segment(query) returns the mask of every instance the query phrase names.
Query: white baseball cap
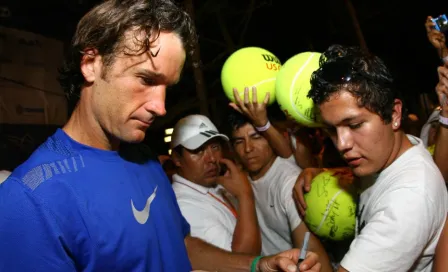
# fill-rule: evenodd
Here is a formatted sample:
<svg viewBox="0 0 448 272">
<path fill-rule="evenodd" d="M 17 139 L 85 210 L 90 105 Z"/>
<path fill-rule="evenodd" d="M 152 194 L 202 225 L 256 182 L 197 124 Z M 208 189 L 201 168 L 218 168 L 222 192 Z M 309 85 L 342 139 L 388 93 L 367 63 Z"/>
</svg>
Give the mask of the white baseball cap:
<svg viewBox="0 0 448 272">
<path fill-rule="evenodd" d="M 171 148 L 174 148 L 180 145 L 190 150 L 194 150 L 198 148 L 211 139 L 219 137 L 229 142 L 229 138 L 225 135 L 220 133 L 215 126 L 208 117 L 201 115 L 190 115 L 183 118 L 177 122 L 173 130 L 172 138 L 171 143 Z"/>
</svg>

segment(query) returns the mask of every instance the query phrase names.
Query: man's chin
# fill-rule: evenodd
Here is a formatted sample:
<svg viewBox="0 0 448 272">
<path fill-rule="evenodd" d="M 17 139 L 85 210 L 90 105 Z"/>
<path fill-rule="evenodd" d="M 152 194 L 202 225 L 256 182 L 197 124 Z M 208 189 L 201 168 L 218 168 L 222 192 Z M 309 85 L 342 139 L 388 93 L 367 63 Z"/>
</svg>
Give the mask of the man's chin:
<svg viewBox="0 0 448 272">
<path fill-rule="evenodd" d="M 124 136 L 121 140 L 128 143 L 140 143 L 145 139 L 146 131 L 146 130 L 135 129 L 132 133 L 126 135 L 122 135 Z"/>
<path fill-rule="evenodd" d="M 208 177 L 204 178 L 205 183 L 209 186 L 207 187 L 216 187 L 217 185 L 217 176 L 213 176 L 215 177 Z"/>
</svg>

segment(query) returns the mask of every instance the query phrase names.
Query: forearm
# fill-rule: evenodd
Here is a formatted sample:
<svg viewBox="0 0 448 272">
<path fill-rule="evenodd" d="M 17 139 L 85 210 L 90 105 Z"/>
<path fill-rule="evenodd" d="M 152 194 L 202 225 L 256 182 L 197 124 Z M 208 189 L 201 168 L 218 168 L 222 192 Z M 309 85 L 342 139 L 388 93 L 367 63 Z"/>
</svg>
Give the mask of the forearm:
<svg viewBox="0 0 448 272">
<path fill-rule="evenodd" d="M 448 179 L 448 127 L 441 125 L 440 125 L 437 138 L 436 138 L 434 154 L 434 160 L 436 164 L 441 172 L 446 182 Z M 448 117 L 448 114 L 445 116 Z"/>
<path fill-rule="evenodd" d="M 324 272 L 332 272 L 333 270 L 329 258 L 325 249 L 319 239 L 313 234 L 311 234 L 308 246 L 308 250 L 314 252 L 318 255 L 318 259 L 322 266 L 321 271 Z M 293 242 L 293 246 L 300 249 L 304 240 L 305 233 L 309 231 L 305 224 L 302 222 L 292 233 Z"/>
<path fill-rule="evenodd" d="M 236 253 L 243 253 L 250 254 L 259 255 L 261 251 L 261 236 L 259 227 L 257 217 L 253 195 L 242 197 L 239 200 L 239 210 L 237 216 L 237 223 L 234 231 L 232 243 L 232 251 Z"/>
<path fill-rule="evenodd" d="M 186 236 L 185 242 L 189 258 L 192 264 L 193 270 L 201 270 L 223 272 L 249 272 L 251 264 L 255 256 L 240 254 L 233 254 L 215 247 L 197 238 Z"/>
<path fill-rule="evenodd" d="M 293 153 L 291 146 L 289 142 L 288 143 L 289 139 L 286 139 L 279 131 L 275 127 L 271 125 L 266 131 L 262 132 L 260 132 L 266 139 L 269 143 L 273 150 L 274 150 L 275 154 L 283 158 L 289 158 Z"/>
<path fill-rule="evenodd" d="M 438 54 L 441 59 L 442 59 L 448 56 L 448 49 L 445 45 L 445 47 L 441 49 L 438 49 Z"/>
<path fill-rule="evenodd" d="M 308 168 L 317 167 L 318 165 L 317 161 L 313 154 L 312 153 L 310 148 L 305 146 L 301 144 L 298 144 L 294 154 L 296 162 L 299 167 L 303 169 Z"/>
<path fill-rule="evenodd" d="M 319 262 L 320 262 L 322 266 L 321 271 L 324 272 L 332 272 L 333 270 L 330 260 L 326 251 L 319 239 L 313 235 L 311 235 L 310 240 L 309 247 L 309 251 L 315 252 L 318 256 Z"/>
</svg>

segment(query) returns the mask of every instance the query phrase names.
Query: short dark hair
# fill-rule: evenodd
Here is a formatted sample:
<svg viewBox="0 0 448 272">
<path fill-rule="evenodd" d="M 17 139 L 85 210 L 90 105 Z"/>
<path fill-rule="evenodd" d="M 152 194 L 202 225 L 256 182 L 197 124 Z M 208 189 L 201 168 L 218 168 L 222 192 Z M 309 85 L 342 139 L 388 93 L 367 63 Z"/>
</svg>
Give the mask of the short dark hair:
<svg viewBox="0 0 448 272">
<path fill-rule="evenodd" d="M 70 51 L 69 51 L 64 65 L 60 70 L 59 82 L 69 98 L 76 96 L 75 98 L 79 98 L 81 88 L 85 81 L 81 72 L 80 63 L 85 51 L 89 49 L 95 49 L 103 58 L 104 65 L 108 66 L 112 64 L 116 55 L 123 50 L 123 44 L 126 32 L 132 29 L 136 29 L 136 33 L 145 33 L 147 38 L 141 41 L 137 40 L 139 47 L 135 52 L 136 55 L 144 53 L 148 51 L 152 41 L 156 40 L 161 31 L 175 32 L 179 36 L 187 53 L 191 56 L 197 38 L 193 22 L 189 15 L 170 0 L 108 0 L 91 9 L 79 22 L 73 38 Z"/>
<path fill-rule="evenodd" d="M 183 152 L 184 148 L 182 145 L 178 145 L 172 149 L 172 153 L 175 153 L 182 157 L 183 156 Z"/>
<path fill-rule="evenodd" d="M 241 113 L 233 109 L 230 109 L 227 118 L 227 127 L 225 130 L 229 137 L 231 137 L 233 132 L 238 129 L 247 124 L 252 124 L 251 120 Z"/>
<path fill-rule="evenodd" d="M 365 107 L 370 111 L 379 115 L 386 124 L 392 122 L 392 115 L 395 98 L 401 99 L 401 96 L 394 84 L 392 76 L 383 61 L 378 57 L 365 51 L 358 47 L 344 47 L 340 45 L 332 45 L 321 55 L 320 62 L 320 68 L 313 73 L 311 79 L 311 89 L 308 95 L 317 106 L 329 100 L 332 94 L 337 93 L 343 90 L 347 91 L 358 98 L 358 103 L 360 107 Z M 404 106 L 402 112 L 402 120 L 407 115 Z"/>
</svg>

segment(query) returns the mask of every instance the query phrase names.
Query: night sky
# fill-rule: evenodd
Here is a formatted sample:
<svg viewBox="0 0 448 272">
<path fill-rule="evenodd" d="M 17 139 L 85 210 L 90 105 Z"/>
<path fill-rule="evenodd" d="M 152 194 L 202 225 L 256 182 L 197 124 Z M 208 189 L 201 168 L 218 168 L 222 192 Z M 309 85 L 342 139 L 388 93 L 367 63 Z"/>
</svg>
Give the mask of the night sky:
<svg viewBox="0 0 448 272">
<path fill-rule="evenodd" d="M 195 0 L 195 19 L 200 37 L 200 47 L 204 74 L 208 97 L 217 102 L 211 111 L 213 120 L 220 124 L 223 116 L 217 116 L 215 112 L 226 108 L 227 101 L 223 94 L 219 79 L 222 65 L 233 50 L 248 46 L 256 46 L 264 48 L 272 52 L 283 62 L 294 55 L 306 51 L 324 51 L 330 44 L 358 45 L 358 40 L 344 0 L 287 1 L 281 0 L 258 0 L 254 2 L 257 7 L 253 13 L 242 43 L 239 43 L 244 20 L 249 15 L 246 11 L 250 4 L 250 0 Z M 427 15 L 434 17 L 448 12 L 448 5 L 446 1 L 417 1 L 413 3 L 395 0 L 352 0 L 365 39 L 369 50 L 383 58 L 392 71 L 399 86 L 405 94 L 409 109 L 413 112 L 419 111 L 418 96 L 422 93 L 433 93 L 437 78 L 436 70 L 440 62 L 435 51 L 427 40 L 424 24 Z M 51 1 L 11 0 L 1 2 L 10 7 L 13 16 L 8 19 L 0 19 L 2 25 L 30 31 L 69 42 L 78 20 L 96 1 L 79 0 L 61 1 Z M 173 125 L 175 121 L 189 113 L 198 113 L 198 107 L 181 112 L 175 111 L 179 104 L 195 97 L 195 84 L 191 69 L 187 66 L 181 83 L 167 94 L 167 111 L 175 114 L 157 122 L 148 134 L 147 143 L 161 153 L 166 152 L 167 146 L 163 144 L 163 129 Z M 231 49 L 226 41 L 217 19 L 221 18 L 234 44 Z"/>
</svg>

